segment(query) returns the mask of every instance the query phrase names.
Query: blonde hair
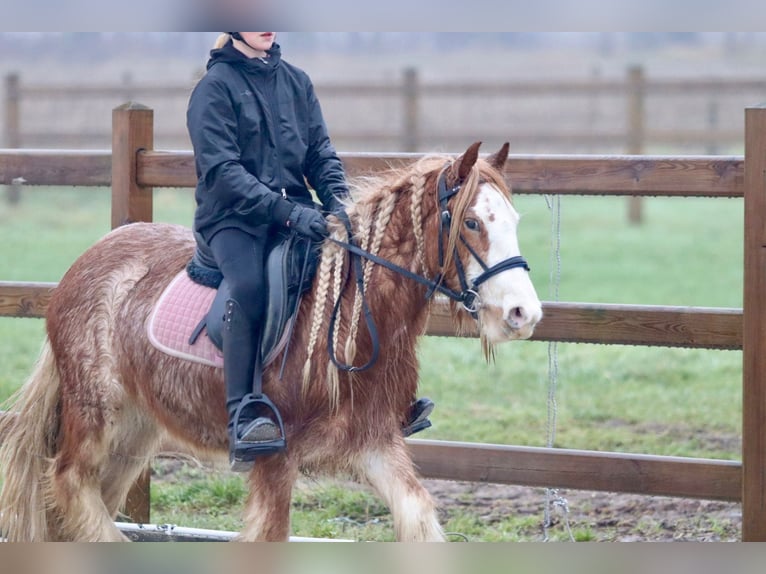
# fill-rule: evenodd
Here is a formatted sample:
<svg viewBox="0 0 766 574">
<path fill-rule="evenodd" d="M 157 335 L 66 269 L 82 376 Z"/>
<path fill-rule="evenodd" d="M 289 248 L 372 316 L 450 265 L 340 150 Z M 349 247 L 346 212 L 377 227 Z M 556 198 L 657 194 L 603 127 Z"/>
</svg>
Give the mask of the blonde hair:
<svg viewBox="0 0 766 574">
<path fill-rule="evenodd" d="M 213 46 L 213 49 L 219 49 L 226 45 L 231 38 L 231 34 L 227 33 L 223 33 L 218 36 Z"/>
</svg>

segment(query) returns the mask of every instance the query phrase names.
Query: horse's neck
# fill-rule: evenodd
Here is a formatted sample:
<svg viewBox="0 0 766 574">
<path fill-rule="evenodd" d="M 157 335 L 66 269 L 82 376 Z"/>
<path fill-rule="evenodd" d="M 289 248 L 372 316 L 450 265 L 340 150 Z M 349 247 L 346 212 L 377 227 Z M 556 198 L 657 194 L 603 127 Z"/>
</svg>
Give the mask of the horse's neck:
<svg viewBox="0 0 766 574">
<path fill-rule="evenodd" d="M 436 222 L 437 211 L 435 186 L 437 177 L 419 167 L 409 173 L 401 174 L 392 182 L 378 186 L 371 195 L 355 204 L 350 213 L 357 244 L 365 250 L 412 272 L 433 279 L 438 270 L 435 256 L 426 252 L 428 247 L 433 251 L 434 240 L 426 242 L 426 238 L 438 232 Z M 426 288 L 417 282 L 383 266 L 365 262 L 364 281 L 365 289 L 384 294 L 385 314 L 396 315 L 402 322 L 419 321 L 424 315 L 428 305 L 425 299 Z"/>
<path fill-rule="evenodd" d="M 435 208 L 425 208 L 422 200 L 423 192 L 414 198 L 412 193 L 401 196 L 397 202 L 383 200 L 378 208 L 379 215 L 368 237 L 368 249 L 380 257 L 416 274 L 430 278 L 428 259 L 425 252 L 426 223 Z M 390 307 L 386 312 L 399 316 L 404 323 L 423 319 L 427 306 L 425 295 L 426 288 L 419 283 L 383 266 L 377 266 L 375 279 L 370 282 L 373 265 L 369 264 L 364 284 L 370 284 L 371 289 L 379 289 L 391 294 Z M 412 204 L 417 203 L 417 209 L 413 209 Z"/>
<path fill-rule="evenodd" d="M 386 309 L 386 312 L 401 316 L 402 320 L 407 322 L 419 319 L 426 312 L 427 302 L 425 298 L 426 288 L 420 283 L 393 270 L 381 266 L 377 271 L 377 275 L 370 285 L 370 289 L 383 290 L 386 294 L 386 298 L 390 298 L 390 309 Z M 381 249 L 380 256 L 385 259 L 405 269 L 422 276 L 422 270 L 419 264 L 413 264 L 417 259 L 414 252 L 409 253 L 394 249 Z"/>
</svg>

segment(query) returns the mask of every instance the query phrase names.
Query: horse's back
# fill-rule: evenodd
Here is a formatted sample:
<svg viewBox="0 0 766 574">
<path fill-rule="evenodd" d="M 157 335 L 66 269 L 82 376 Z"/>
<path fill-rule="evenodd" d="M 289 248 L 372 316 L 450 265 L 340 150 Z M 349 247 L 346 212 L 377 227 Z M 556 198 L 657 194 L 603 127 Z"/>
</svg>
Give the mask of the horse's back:
<svg viewBox="0 0 766 574">
<path fill-rule="evenodd" d="M 82 254 L 67 271 L 52 294 L 46 315 L 48 336 L 54 352 L 59 359 L 73 355 L 72 350 L 78 348 L 85 354 L 96 352 L 94 346 L 110 356 L 117 339 L 143 339 L 144 323 L 152 307 L 164 288 L 178 272 L 182 270 L 193 254 L 195 243 L 190 229 L 178 225 L 149 223 L 136 223 L 120 227 L 107 234 Z"/>
<path fill-rule="evenodd" d="M 70 313 L 73 306 L 86 308 L 91 305 L 115 304 L 127 292 L 143 283 L 151 289 L 164 284 L 186 265 L 194 250 L 194 240 L 190 229 L 178 225 L 153 223 L 135 223 L 120 227 L 107 234 L 82 254 L 72 265 L 62 278 L 51 298 L 48 314 L 49 321 L 59 312 Z"/>
</svg>

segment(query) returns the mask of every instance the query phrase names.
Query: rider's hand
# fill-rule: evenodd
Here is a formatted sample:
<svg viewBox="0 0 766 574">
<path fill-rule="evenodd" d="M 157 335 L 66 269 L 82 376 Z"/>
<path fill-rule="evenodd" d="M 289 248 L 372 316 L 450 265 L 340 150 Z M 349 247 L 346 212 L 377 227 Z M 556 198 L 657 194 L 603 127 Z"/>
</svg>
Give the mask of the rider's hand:
<svg viewBox="0 0 766 574">
<path fill-rule="evenodd" d="M 317 210 L 298 204 L 296 204 L 292 209 L 285 223 L 286 227 L 293 229 L 298 233 L 307 237 L 314 241 L 321 241 L 328 236 L 327 224 L 325 219 Z"/>
</svg>

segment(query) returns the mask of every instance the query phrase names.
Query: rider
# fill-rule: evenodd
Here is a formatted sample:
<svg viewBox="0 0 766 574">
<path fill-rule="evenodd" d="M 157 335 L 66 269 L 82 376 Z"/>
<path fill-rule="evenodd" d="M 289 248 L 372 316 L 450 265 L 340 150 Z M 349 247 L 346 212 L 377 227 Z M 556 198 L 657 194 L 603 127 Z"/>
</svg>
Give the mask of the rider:
<svg viewBox="0 0 766 574">
<path fill-rule="evenodd" d="M 187 112 L 187 126 L 193 146 L 198 183 L 195 194 L 197 205 L 193 224 L 199 251 L 209 254 L 226 279 L 232 293 L 226 303 L 226 316 L 223 337 L 224 372 L 232 467 L 240 471 L 255 459 L 253 446 L 283 438 L 271 415 L 238 409 L 244 397 L 252 391 L 256 369 L 260 369 L 259 352 L 262 323 L 265 311 L 262 297 L 252 295 L 262 291 L 266 239 L 273 230 L 284 226 L 317 242 L 328 236 L 324 214 L 339 212 L 348 193 L 343 167 L 332 144 L 310 79 L 305 72 L 283 60 L 273 32 L 231 32 L 220 35 L 207 63 L 207 71 L 192 91 Z M 431 425 L 428 417 L 434 404 L 426 398 L 413 402 L 403 433 L 408 435 Z M 315 210 L 306 180 L 322 202 L 322 212 Z"/>
</svg>

